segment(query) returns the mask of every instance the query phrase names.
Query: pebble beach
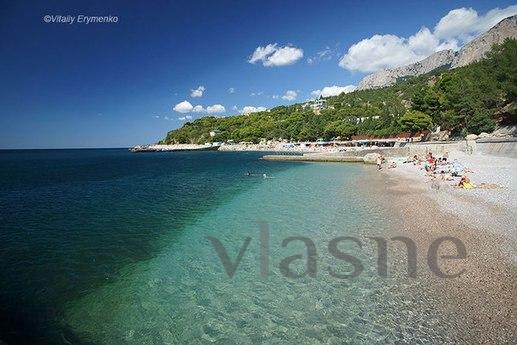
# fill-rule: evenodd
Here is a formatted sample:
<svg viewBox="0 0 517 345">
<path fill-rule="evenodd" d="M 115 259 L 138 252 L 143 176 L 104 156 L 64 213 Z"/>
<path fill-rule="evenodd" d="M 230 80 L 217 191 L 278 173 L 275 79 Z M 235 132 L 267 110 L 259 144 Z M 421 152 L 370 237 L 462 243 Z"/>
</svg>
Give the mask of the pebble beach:
<svg viewBox="0 0 517 345">
<path fill-rule="evenodd" d="M 427 291 L 433 299 L 432 303 L 451 320 L 447 328 L 451 338 L 460 343 L 510 344 L 515 342 L 517 293 L 515 285 L 517 274 L 516 258 L 517 248 L 517 222 L 514 217 L 516 206 L 517 159 L 480 154 L 468 155 L 462 152 L 451 152 L 449 157 L 460 161 L 472 171 L 468 176 L 474 184 L 489 183 L 499 187 L 488 189 L 475 188 L 468 190 L 458 189 L 453 186 L 457 181 L 437 181 L 427 176 L 420 166 L 409 163 L 402 163 L 403 159 L 389 159 L 388 164 L 398 160 L 397 167 L 390 169 L 385 167 L 380 171 L 372 169 L 370 177 L 362 186 L 371 199 L 390 208 L 394 216 L 387 222 L 394 222 L 393 228 L 399 229 L 395 235 L 411 237 L 417 243 L 420 257 L 425 256 L 431 242 L 438 237 L 451 236 L 460 239 L 466 246 L 468 257 L 464 260 L 450 260 L 444 263 L 445 270 L 452 272 L 465 271 L 460 277 L 452 279 L 441 279 L 428 272 L 413 282 L 423 291 Z M 456 255 L 455 249 L 447 248 L 451 255 Z"/>
</svg>

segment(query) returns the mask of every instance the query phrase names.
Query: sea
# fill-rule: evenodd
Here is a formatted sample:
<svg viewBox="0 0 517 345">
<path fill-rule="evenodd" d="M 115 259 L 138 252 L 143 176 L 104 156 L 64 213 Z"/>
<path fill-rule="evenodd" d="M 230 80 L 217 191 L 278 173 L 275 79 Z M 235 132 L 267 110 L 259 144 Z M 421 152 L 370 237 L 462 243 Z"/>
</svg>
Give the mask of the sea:
<svg viewBox="0 0 517 345">
<path fill-rule="evenodd" d="M 375 247 L 363 236 L 367 232 L 382 236 L 389 233 L 389 210 L 371 200 L 357 185 L 375 169 L 359 164 L 281 162 L 261 160 L 264 153 L 244 152 L 181 152 L 131 153 L 124 149 L 73 149 L 69 150 L 0 150 L 0 343 L 15 344 L 366 344 L 447 342 L 447 335 L 440 325 L 444 322 L 408 279 L 382 278 L 377 273 Z"/>
</svg>

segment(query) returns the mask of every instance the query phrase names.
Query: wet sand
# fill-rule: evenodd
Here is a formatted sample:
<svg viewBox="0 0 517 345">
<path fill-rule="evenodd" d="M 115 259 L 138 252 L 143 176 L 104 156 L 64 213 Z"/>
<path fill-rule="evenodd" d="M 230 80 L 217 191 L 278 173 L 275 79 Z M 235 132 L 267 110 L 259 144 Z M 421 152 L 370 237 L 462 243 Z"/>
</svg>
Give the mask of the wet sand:
<svg viewBox="0 0 517 345">
<path fill-rule="evenodd" d="M 389 209 L 392 219 L 386 221 L 391 229 L 395 229 L 392 235 L 409 237 L 416 242 L 418 250 L 418 278 L 401 277 L 417 289 L 428 302 L 433 304 L 447 325 L 439 325 L 447 331 L 447 338 L 454 343 L 469 344 L 498 344 L 515 343 L 517 339 L 517 283 L 517 269 L 510 255 L 516 252 L 517 248 L 513 234 L 514 229 L 486 229 L 482 227 L 490 222 L 477 222 L 475 227 L 467 225 L 464 220 L 452 212 L 445 212 L 443 202 L 431 195 L 432 189 L 422 181 L 418 183 L 406 176 L 385 171 L 379 172 L 373 166 L 365 178 L 360 181 L 361 187 L 370 199 L 381 207 Z M 426 261 L 428 248 L 435 239 L 444 236 L 452 236 L 461 240 L 466 246 L 467 258 L 463 260 L 439 260 L 443 272 L 454 273 L 464 270 L 463 274 L 456 278 L 441 278 L 432 273 Z M 393 257 L 390 253 L 388 267 L 404 268 L 405 262 L 399 249 Z M 455 246 L 443 244 L 439 253 L 443 255 L 457 255 Z M 394 245 L 390 242 L 389 252 Z M 396 246 L 403 248 L 402 243 Z"/>
</svg>

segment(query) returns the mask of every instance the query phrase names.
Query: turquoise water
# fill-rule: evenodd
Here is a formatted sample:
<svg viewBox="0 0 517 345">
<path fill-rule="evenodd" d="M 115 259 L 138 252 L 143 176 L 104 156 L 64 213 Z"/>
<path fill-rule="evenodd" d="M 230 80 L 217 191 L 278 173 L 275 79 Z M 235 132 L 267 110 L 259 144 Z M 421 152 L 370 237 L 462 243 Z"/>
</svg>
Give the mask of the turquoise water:
<svg viewBox="0 0 517 345">
<path fill-rule="evenodd" d="M 274 343 L 383 343 L 401 341 L 439 342 L 445 337 L 430 306 L 409 294 L 411 283 L 402 289 L 399 282 L 378 278 L 375 273 L 375 258 L 365 241 L 362 250 L 353 245 L 339 247 L 363 260 L 364 272 L 354 279 L 338 279 L 329 274 L 329 267 L 340 273 L 352 272 L 353 267 L 329 254 L 328 242 L 339 235 L 360 237 L 375 230 L 380 235 L 386 231 L 383 211 L 357 191 L 356 182 L 366 174 L 365 166 L 340 164 L 302 164 L 260 161 L 255 153 L 178 153 L 132 154 L 119 150 L 71 150 L 67 151 L 47 151 L 1 152 L 2 172 L 2 265 L 1 290 L 3 339 L 15 342 L 28 339 L 51 343 L 136 344 L 230 343 L 241 344 Z M 287 278 L 280 272 L 279 263 L 288 256 L 302 254 L 302 258 L 292 262 L 290 269 L 301 274 L 306 270 L 307 247 L 299 240 L 282 247 L 282 241 L 289 236 L 304 236 L 316 244 L 316 277 Z M 215 237 L 223 243 L 232 261 L 247 238 L 251 240 L 233 277 L 229 277 L 207 236 Z M 261 275 L 259 222 L 269 228 L 268 276 Z M 258 176 L 245 176 L 249 170 Z"/>
</svg>

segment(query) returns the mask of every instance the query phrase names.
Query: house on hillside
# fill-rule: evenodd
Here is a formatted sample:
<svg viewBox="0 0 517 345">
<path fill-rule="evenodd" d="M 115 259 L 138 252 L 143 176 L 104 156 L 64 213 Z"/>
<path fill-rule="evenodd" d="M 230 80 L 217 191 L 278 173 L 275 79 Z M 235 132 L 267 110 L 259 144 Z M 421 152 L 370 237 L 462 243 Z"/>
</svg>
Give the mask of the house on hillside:
<svg viewBox="0 0 517 345">
<path fill-rule="evenodd" d="M 315 100 L 309 101 L 303 104 L 303 108 L 309 107 L 315 112 L 313 113 L 319 114 L 321 110 L 327 108 L 327 100 L 320 96 L 319 98 Z"/>
</svg>

